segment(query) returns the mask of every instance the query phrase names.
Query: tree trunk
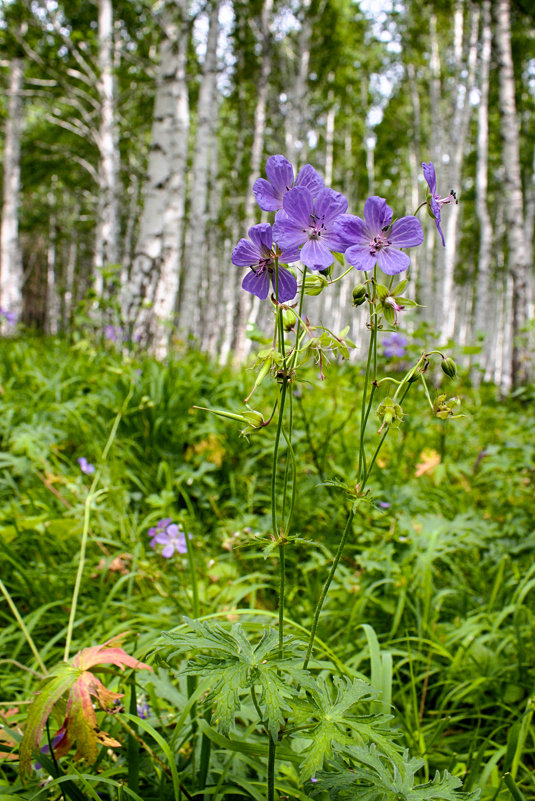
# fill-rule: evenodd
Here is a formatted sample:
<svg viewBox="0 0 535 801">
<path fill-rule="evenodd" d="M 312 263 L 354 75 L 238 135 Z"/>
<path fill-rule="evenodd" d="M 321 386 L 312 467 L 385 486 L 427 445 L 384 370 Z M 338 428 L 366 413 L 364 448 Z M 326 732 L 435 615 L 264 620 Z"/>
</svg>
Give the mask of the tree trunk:
<svg viewBox="0 0 535 801">
<path fill-rule="evenodd" d="M 189 29 L 187 16 L 188 0 L 168 0 L 163 9 L 161 18 L 162 38 L 153 117 L 152 136 L 138 240 L 128 282 L 123 295 L 123 311 L 135 338 L 145 344 L 154 338 L 156 350 L 163 352 L 168 338 L 167 324 L 174 316 L 180 270 L 185 203 L 185 179 L 187 164 L 187 144 L 189 125 L 189 107 L 185 67 Z"/>
<path fill-rule="evenodd" d="M 484 0 L 482 10 L 482 24 L 479 72 L 479 93 L 477 143 L 476 188 L 476 211 L 479 223 L 479 246 L 474 317 L 474 330 L 476 334 L 485 336 L 481 361 L 484 370 L 486 370 L 490 355 L 491 316 L 489 312 L 490 290 L 490 270 L 493 241 L 493 228 L 487 204 L 488 182 L 488 129 L 489 73 L 491 53 L 491 23 L 490 0 Z M 477 375 L 473 377 L 477 382 Z"/>
<path fill-rule="evenodd" d="M 8 94 L 8 113 L 5 129 L 3 169 L 3 200 L 0 245 L 1 258 L 0 265 L 0 302 L 3 309 L 20 317 L 22 309 L 22 285 L 23 281 L 21 256 L 18 231 L 18 219 L 20 184 L 20 144 L 22 120 L 22 103 L 23 63 L 20 58 L 12 58 L 10 65 L 10 72 Z"/>
<path fill-rule="evenodd" d="M 105 266 L 119 263 L 119 209 L 118 204 L 119 156 L 119 146 L 116 122 L 116 96 L 113 66 L 113 17 L 112 0 L 99 0 L 98 34 L 99 44 L 98 56 L 99 76 L 97 85 L 100 103 L 100 124 L 97 140 L 99 151 L 99 183 L 98 210 L 94 259 L 96 295 L 100 298 L 105 291 L 102 271 Z"/>
<path fill-rule="evenodd" d="M 206 238 L 209 186 L 209 174 L 210 151 L 213 146 L 213 137 L 217 124 L 218 105 L 217 100 L 217 47 L 219 32 L 219 16 L 220 4 L 219 0 L 212 0 L 210 10 L 208 35 L 197 110 L 197 127 L 192 172 L 189 223 L 186 235 L 185 262 L 182 269 L 183 283 L 179 307 L 179 329 L 189 336 L 199 340 L 201 333 L 202 307 L 201 278 L 206 270 L 207 256 Z"/>
<path fill-rule="evenodd" d="M 513 63 L 511 46 L 510 5 L 509 0 L 497 0 L 495 8 L 495 41 L 499 78 L 499 99 L 503 150 L 502 155 L 504 171 L 504 180 L 503 191 L 504 196 L 508 247 L 508 269 L 512 279 L 512 350 L 511 377 L 513 386 L 523 385 L 529 381 L 529 351 L 527 347 L 527 335 L 523 330 L 527 323 L 529 280 L 529 265 L 524 233 L 523 199 L 520 168 L 519 145 L 519 127 L 516 108 Z"/>
</svg>

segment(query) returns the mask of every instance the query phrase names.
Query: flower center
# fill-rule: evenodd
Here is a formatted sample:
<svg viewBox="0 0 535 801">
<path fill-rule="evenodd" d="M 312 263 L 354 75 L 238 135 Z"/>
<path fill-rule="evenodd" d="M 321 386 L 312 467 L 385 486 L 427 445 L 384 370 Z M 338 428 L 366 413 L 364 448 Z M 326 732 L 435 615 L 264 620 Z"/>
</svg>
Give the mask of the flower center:
<svg viewBox="0 0 535 801">
<path fill-rule="evenodd" d="M 374 255 L 381 250 L 388 247 L 391 243 L 388 239 L 386 231 L 381 231 L 378 235 L 374 237 L 370 241 L 370 254 Z"/>
<path fill-rule="evenodd" d="M 326 228 L 324 222 L 324 216 L 320 217 L 314 214 L 310 214 L 310 224 L 308 230 L 304 229 L 303 228 L 303 232 L 308 234 L 309 239 L 318 240 L 323 232 L 325 232 Z"/>
</svg>

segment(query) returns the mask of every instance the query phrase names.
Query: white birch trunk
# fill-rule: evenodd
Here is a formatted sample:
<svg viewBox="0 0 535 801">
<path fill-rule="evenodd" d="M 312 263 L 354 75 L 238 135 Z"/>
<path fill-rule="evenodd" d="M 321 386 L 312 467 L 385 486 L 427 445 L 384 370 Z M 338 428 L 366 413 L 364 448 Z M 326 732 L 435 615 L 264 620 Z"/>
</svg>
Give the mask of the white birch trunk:
<svg viewBox="0 0 535 801">
<path fill-rule="evenodd" d="M 267 96 L 272 63 L 271 30 L 273 11 L 273 0 L 264 0 L 261 16 L 261 33 L 262 59 L 255 114 L 247 197 L 245 204 L 244 234 L 254 222 L 255 216 L 256 201 L 253 192 L 254 181 L 261 176 L 261 163 L 265 136 Z M 253 308 L 256 316 L 258 312 L 258 302 L 248 293 L 240 289 L 238 296 L 238 307 L 236 313 L 236 325 L 233 338 L 233 345 L 234 357 L 237 363 L 243 362 L 249 353 L 250 341 L 246 337 L 247 322 Z M 223 353 L 222 358 L 228 358 L 228 353 Z"/>
<path fill-rule="evenodd" d="M 119 163 L 119 146 L 116 119 L 116 95 L 113 65 L 114 52 L 113 41 L 113 15 L 112 0 L 99 0 L 98 31 L 99 44 L 98 59 L 99 70 L 98 89 L 101 115 L 97 141 L 99 152 L 99 188 L 97 230 L 94 261 L 95 273 L 95 285 L 97 296 L 101 296 L 104 289 L 103 285 L 102 270 L 106 265 L 117 264 L 119 260 L 119 238 L 120 234 L 118 197 Z"/>
<path fill-rule="evenodd" d="M 46 331 L 51 334 L 57 334 L 59 327 L 59 318 L 60 306 L 58 289 L 57 270 L 57 212 L 56 208 L 57 202 L 56 198 L 57 188 L 57 177 L 53 175 L 52 182 L 52 189 L 48 194 L 48 198 L 50 210 L 49 221 L 49 232 L 47 254 L 47 292 L 45 313 Z"/>
<path fill-rule="evenodd" d="M 164 351 L 168 336 L 168 322 L 174 315 L 180 270 L 185 201 L 185 179 L 187 164 L 187 141 L 189 125 L 189 107 L 185 69 L 188 33 L 187 0 L 169 0 L 163 8 L 161 20 L 162 34 L 151 142 L 146 183 L 144 189 L 144 203 L 137 244 L 128 282 L 123 295 L 123 311 L 136 339 L 146 343 L 154 336 L 156 349 L 160 354 Z"/>
<path fill-rule="evenodd" d="M 460 186 L 463 155 L 465 147 L 471 110 L 470 95 L 475 83 L 477 59 L 479 9 L 472 5 L 470 13 L 470 24 L 466 78 L 462 78 L 463 64 L 458 43 L 455 49 L 456 64 L 457 68 L 456 88 L 454 92 L 455 108 L 452 123 L 449 127 L 451 135 L 449 179 L 450 186 L 442 194 L 446 194 L 449 188 Z M 443 277 L 442 300 L 442 329 L 446 338 L 452 337 L 455 329 L 455 308 L 454 277 L 456 261 L 459 208 L 456 203 L 446 209 L 444 227 L 446 244 Z M 459 3 L 458 11 L 460 15 L 464 6 L 464 0 Z M 456 44 L 458 39 L 459 21 L 456 23 Z"/>
<path fill-rule="evenodd" d="M 19 244 L 18 227 L 18 218 L 20 187 L 20 145 L 22 122 L 22 105 L 23 61 L 18 58 L 11 59 L 8 94 L 8 112 L 5 129 L 3 168 L 3 200 L 0 239 L 0 302 L 3 309 L 13 313 L 19 318 L 22 311 L 22 262 Z"/>
<path fill-rule="evenodd" d="M 476 211 L 479 223 L 479 243 L 478 266 L 474 314 L 474 332 L 485 337 L 480 361 L 485 371 L 491 355 L 490 344 L 490 335 L 493 328 L 493 319 L 490 313 L 489 301 L 490 291 L 490 273 L 493 239 L 493 229 L 487 204 L 488 180 L 488 129 L 489 75 L 491 52 L 491 23 L 490 0 L 484 0 L 482 10 L 482 24 L 479 66 L 479 93 L 477 143 L 476 188 Z M 478 380 L 476 373 L 473 379 Z"/>
<path fill-rule="evenodd" d="M 522 186 L 521 181 L 519 149 L 519 127 L 516 109 L 513 62 L 511 46 L 510 11 L 510 0 L 498 0 L 495 7 L 496 20 L 495 39 L 499 78 L 499 97 L 503 151 L 505 215 L 508 246 L 508 268 L 512 278 L 512 345 L 511 376 L 512 384 L 516 386 L 526 383 L 529 378 L 529 352 L 527 346 L 527 335 L 522 333 L 527 321 L 529 282 L 529 272 L 528 253 L 525 241 Z"/>
<path fill-rule="evenodd" d="M 301 7 L 303 18 L 298 37 L 297 54 L 297 67 L 294 80 L 289 92 L 288 110 L 285 127 L 286 141 L 286 155 L 289 161 L 296 167 L 302 143 L 301 137 L 304 127 L 304 115 L 303 111 L 306 107 L 305 99 L 309 68 L 311 39 L 312 35 L 312 22 L 310 16 L 311 0 L 302 0 Z"/>
<path fill-rule="evenodd" d="M 218 104 L 217 99 L 217 46 L 220 28 L 219 23 L 220 0 L 213 0 L 210 9 L 208 35 L 197 110 L 197 126 L 191 182 L 191 197 L 188 229 L 186 233 L 185 263 L 183 269 L 183 284 L 180 299 L 179 328 L 183 333 L 196 339 L 200 338 L 202 319 L 202 277 L 206 270 L 207 255 L 206 238 L 209 189 L 209 175 L 210 151 L 213 146 L 213 138 L 217 125 Z"/>
</svg>

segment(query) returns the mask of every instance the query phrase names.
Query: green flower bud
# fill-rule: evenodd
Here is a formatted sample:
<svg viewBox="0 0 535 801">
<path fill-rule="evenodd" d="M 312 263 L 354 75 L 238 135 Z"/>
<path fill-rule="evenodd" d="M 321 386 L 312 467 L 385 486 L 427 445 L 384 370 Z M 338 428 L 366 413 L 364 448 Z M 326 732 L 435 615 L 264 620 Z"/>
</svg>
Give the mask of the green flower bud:
<svg viewBox="0 0 535 801">
<path fill-rule="evenodd" d="M 442 359 L 441 366 L 442 371 L 449 377 L 453 379 L 456 377 L 457 373 L 456 365 L 454 361 L 451 357 L 447 357 Z"/>
<path fill-rule="evenodd" d="M 284 309 L 282 313 L 283 325 L 285 331 L 291 331 L 294 327 L 297 320 L 297 316 L 292 309 Z"/>
<path fill-rule="evenodd" d="M 249 410 L 243 413 L 243 419 L 254 429 L 262 427 L 264 423 L 263 415 L 259 412 L 254 410 Z"/>
<path fill-rule="evenodd" d="M 366 288 L 363 284 L 356 286 L 353 290 L 352 294 L 353 298 L 353 306 L 357 307 L 363 304 L 366 300 Z"/>
</svg>

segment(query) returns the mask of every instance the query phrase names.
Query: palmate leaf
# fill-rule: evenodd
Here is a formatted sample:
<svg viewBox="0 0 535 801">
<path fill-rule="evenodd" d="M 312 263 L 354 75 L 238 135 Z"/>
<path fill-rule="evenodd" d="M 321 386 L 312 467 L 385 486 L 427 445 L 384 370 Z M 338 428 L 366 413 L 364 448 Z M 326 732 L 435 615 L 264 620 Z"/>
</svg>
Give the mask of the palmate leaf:
<svg viewBox="0 0 535 801">
<path fill-rule="evenodd" d="M 479 796 L 479 791 L 464 793 L 458 791 L 462 784 L 460 779 L 451 775 L 447 770 L 441 776 L 438 771 L 433 780 L 422 784 L 416 784 L 416 774 L 425 763 L 422 759 L 410 757 L 406 752 L 402 759 L 392 759 L 378 752 L 375 745 L 368 747 L 352 747 L 348 753 L 352 764 L 348 764 L 339 757 L 331 763 L 329 770 L 319 772 L 316 777 L 316 781 L 310 792 L 312 796 L 328 790 L 331 799 L 342 801 L 346 799 L 357 801 L 475 801 Z"/>
<path fill-rule="evenodd" d="M 305 757 L 301 765 L 301 778 L 306 779 L 314 775 L 335 752 L 340 752 L 354 745 L 376 743 L 388 754 L 394 758 L 398 757 L 398 749 L 384 724 L 390 719 L 386 715 L 369 715 L 367 706 L 377 695 L 369 684 L 359 679 L 335 678 L 331 684 L 325 679 L 318 681 L 315 688 L 309 691 L 309 699 L 299 701 L 296 719 L 297 723 L 312 720 L 315 724 L 306 735 L 312 740 L 304 752 Z"/>
<path fill-rule="evenodd" d="M 265 629 L 259 642 L 254 646 L 239 623 L 228 629 L 212 621 L 198 621 L 185 618 L 193 631 L 164 633 L 166 644 L 175 646 L 168 659 L 190 652 L 186 672 L 211 677 L 212 687 L 205 700 L 206 706 L 212 707 L 212 721 L 223 733 L 227 734 L 241 705 L 241 694 L 254 687 L 261 688 L 259 704 L 265 718 L 265 723 L 273 739 L 277 739 L 280 728 L 290 710 L 289 701 L 297 695 L 297 686 L 307 687 L 312 685 L 310 674 L 301 667 L 303 647 L 299 642 L 289 637 L 284 640 L 284 657 L 280 659 L 278 633 L 277 629 Z"/>
</svg>

